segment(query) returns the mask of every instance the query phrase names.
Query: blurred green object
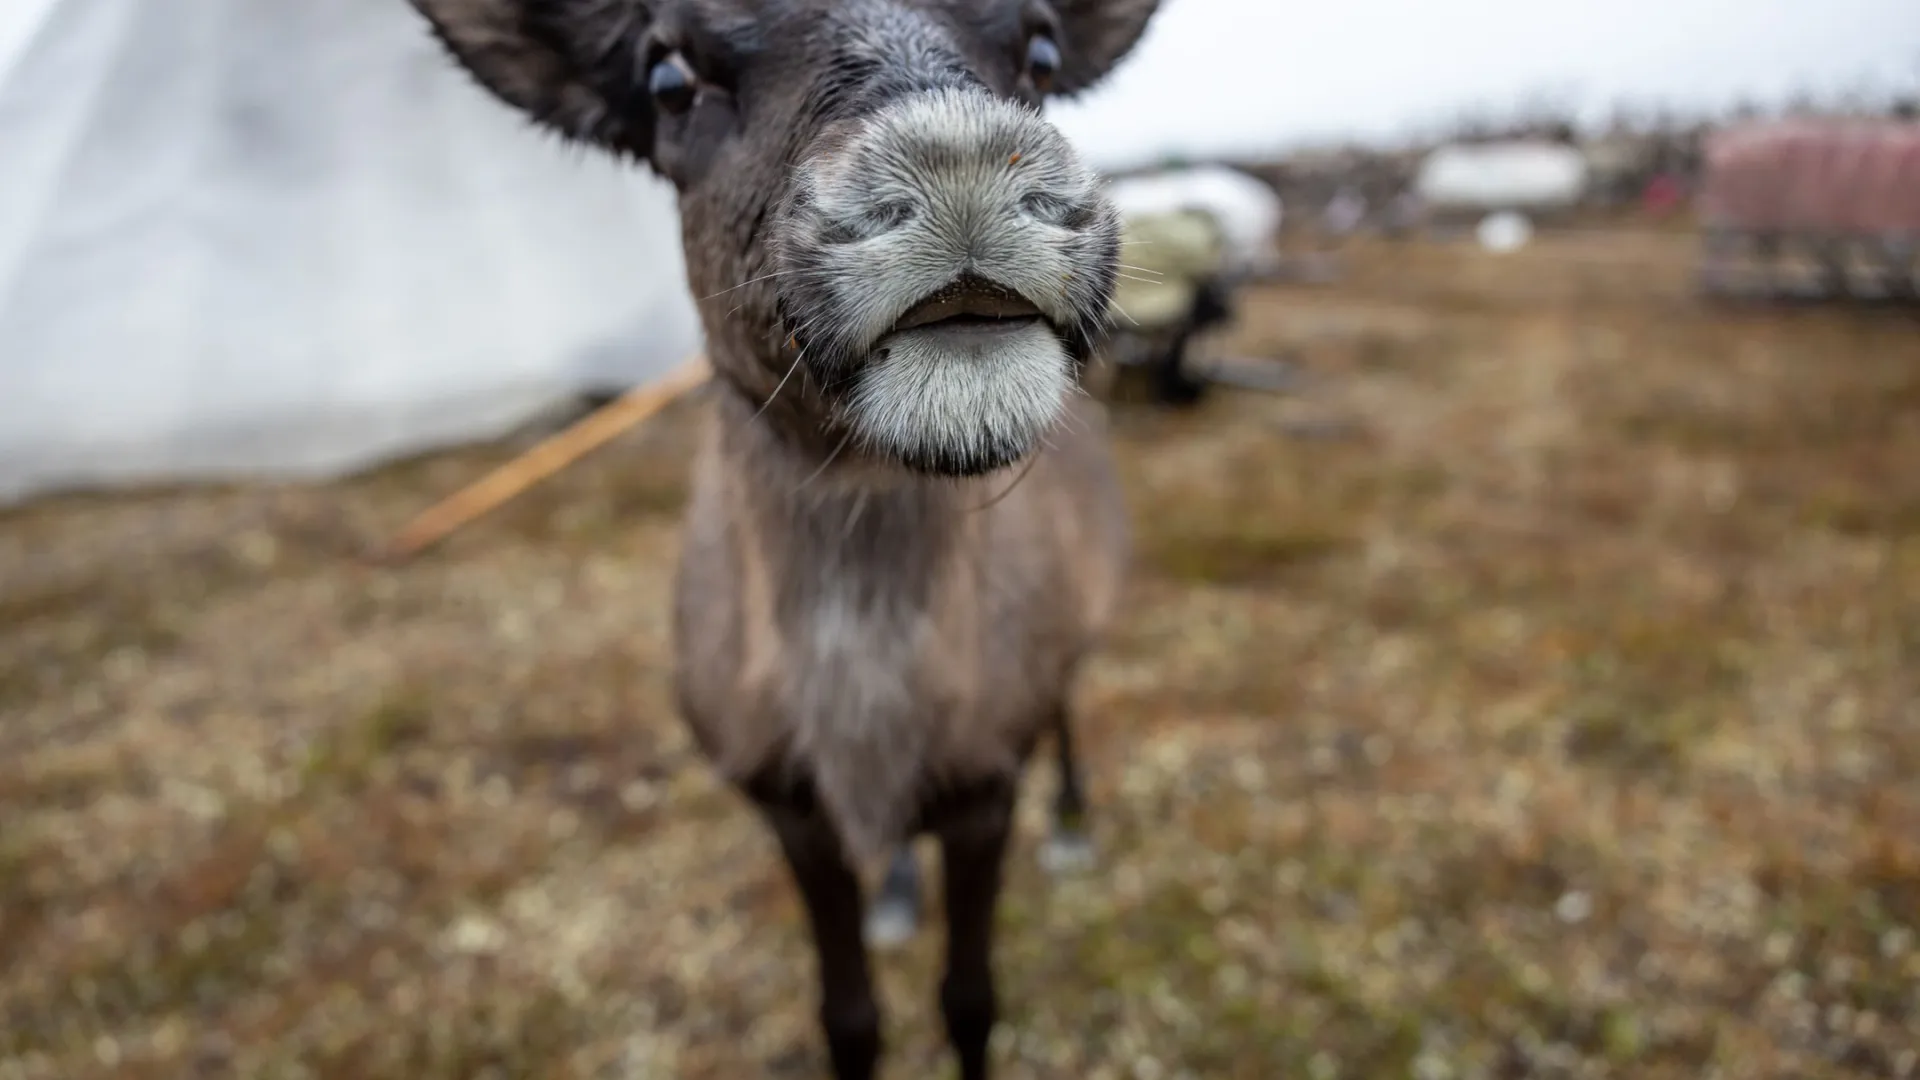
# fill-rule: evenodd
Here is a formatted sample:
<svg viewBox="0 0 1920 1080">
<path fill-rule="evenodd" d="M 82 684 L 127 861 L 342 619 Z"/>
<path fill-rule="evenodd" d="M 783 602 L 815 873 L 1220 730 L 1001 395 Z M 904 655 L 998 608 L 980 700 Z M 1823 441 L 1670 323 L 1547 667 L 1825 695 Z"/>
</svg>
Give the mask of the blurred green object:
<svg viewBox="0 0 1920 1080">
<path fill-rule="evenodd" d="M 1131 216 L 1123 223 L 1121 273 L 1113 301 L 1116 328 L 1149 333 L 1181 324 L 1189 318 L 1202 285 L 1223 273 L 1226 254 L 1226 236 L 1214 216 L 1196 208 Z"/>
</svg>

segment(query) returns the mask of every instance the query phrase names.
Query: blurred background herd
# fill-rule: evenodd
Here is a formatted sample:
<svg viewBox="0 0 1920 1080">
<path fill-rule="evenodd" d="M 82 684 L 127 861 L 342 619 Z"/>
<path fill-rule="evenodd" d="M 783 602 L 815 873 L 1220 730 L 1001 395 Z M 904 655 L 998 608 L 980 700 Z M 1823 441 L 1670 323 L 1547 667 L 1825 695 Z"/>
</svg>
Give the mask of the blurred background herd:
<svg viewBox="0 0 1920 1080">
<path fill-rule="evenodd" d="M 1012 1078 L 1920 1077 L 1920 12 L 1908 0 L 1290 4 L 1169 0 L 1140 50 L 1107 85 L 1055 118 L 1112 181 L 1135 241 L 1093 391 L 1110 399 L 1137 532 L 1127 612 L 1081 703 L 1102 869 L 1058 886 L 1030 866 L 1038 796 L 1005 904 L 1003 1062 Z M 817 1075 L 804 925 L 770 842 L 689 744 L 670 705 L 666 609 L 687 465 L 706 392 L 690 391 L 408 560 L 369 559 L 415 517 L 616 396 L 649 386 L 700 349 L 668 187 L 532 133 L 453 70 L 402 0 L 8 0 L 0 12 L 0 1077 L 800 1077 Z M 881 964 L 898 1075 L 925 1075 L 941 1061 L 930 936 Z"/>
</svg>

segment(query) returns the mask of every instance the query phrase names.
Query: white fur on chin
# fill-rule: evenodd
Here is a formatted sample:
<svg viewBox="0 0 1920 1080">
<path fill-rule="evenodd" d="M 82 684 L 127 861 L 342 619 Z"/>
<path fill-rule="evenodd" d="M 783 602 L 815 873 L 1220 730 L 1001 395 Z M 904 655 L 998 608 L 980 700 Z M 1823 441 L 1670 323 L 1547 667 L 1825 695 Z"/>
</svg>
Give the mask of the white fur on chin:
<svg viewBox="0 0 1920 1080">
<path fill-rule="evenodd" d="M 862 371 L 850 404 L 850 420 L 857 434 L 870 449 L 941 472 L 978 473 L 1007 465 L 1026 455 L 1060 418 L 1073 385 L 1070 359 L 1055 332 L 1037 320 L 1006 331 L 950 330 L 935 326 L 904 331 L 888 336 Z"/>
</svg>

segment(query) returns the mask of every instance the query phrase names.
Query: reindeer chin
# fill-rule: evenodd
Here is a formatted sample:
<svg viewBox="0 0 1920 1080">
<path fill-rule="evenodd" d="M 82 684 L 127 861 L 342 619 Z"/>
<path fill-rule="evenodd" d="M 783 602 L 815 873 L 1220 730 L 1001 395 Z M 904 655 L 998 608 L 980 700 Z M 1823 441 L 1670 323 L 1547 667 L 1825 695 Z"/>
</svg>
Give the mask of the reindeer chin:
<svg viewBox="0 0 1920 1080">
<path fill-rule="evenodd" d="M 888 334 L 865 365 L 847 410 L 854 430 L 869 448 L 893 458 L 916 472 L 955 477 L 982 475 L 1011 465 L 1028 455 L 1059 419 L 1073 385 L 1073 362 L 1059 336 L 1041 319 L 1021 319 L 990 326 L 933 324 Z"/>
</svg>

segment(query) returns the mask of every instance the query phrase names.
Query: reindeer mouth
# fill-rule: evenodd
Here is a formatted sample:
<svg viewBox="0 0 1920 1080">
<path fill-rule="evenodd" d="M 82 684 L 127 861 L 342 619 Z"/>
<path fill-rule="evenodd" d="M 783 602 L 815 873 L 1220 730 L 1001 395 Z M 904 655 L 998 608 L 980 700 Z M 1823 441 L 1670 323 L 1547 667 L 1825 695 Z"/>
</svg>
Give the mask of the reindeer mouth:
<svg viewBox="0 0 1920 1080">
<path fill-rule="evenodd" d="M 919 301 L 898 319 L 890 329 L 889 335 L 911 330 L 953 331 L 966 333 L 1001 332 L 1024 329 L 1044 320 L 1044 315 L 1038 307 L 1015 291 L 977 276 L 967 275 L 941 288 Z"/>
<path fill-rule="evenodd" d="M 1073 367 L 1064 338 L 1036 305 L 1012 289 L 969 275 L 942 287 L 914 304 L 879 341 L 861 371 L 847 405 L 851 420 L 869 445 L 881 448 L 910 469 L 932 475 L 969 476 L 995 471 L 1028 454 L 1059 416 L 1073 385 Z"/>
</svg>

